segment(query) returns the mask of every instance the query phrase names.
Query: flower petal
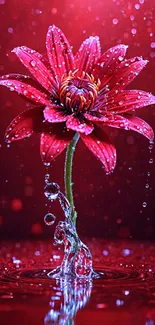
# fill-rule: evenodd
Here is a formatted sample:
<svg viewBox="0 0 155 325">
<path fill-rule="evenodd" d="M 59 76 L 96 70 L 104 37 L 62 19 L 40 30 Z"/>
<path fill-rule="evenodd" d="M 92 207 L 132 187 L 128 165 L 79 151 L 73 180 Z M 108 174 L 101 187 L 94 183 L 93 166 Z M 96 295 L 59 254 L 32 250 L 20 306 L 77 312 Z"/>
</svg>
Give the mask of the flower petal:
<svg viewBox="0 0 155 325">
<path fill-rule="evenodd" d="M 92 152 L 103 164 L 107 173 L 109 173 L 113 171 L 115 167 L 116 163 L 116 150 L 114 146 L 111 142 L 109 138 L 106 134 L 101 128 L 95 127 L 95 128 L 91 135 L 87 135 L 81 134 L 81 138 L 84 142 L 85 144 Z"/>
<path fill-rule="evenodd" d="M 123 116 L 119 115 L 109 114 L 107 121 L 103 126 L 106 125 L 111 127 L 123 129 L 128 130 L 133 130 L 143 135 L 150 140 L 151 140 L 154 138 L 154 134 L 153 130 L 148 123 L 147 123 L 143 120 L 137 117 L 128 115 L 127 114 L 121 115 Z"/>
<path fill-rule="evenodd" d="M 93 124 L 89 123 L 91 122 L 81 121 L 77 118 L 72 115 L 73 116 L 69 116 L 66 123 L 67 128 L 78 132 L 81 133 L 85 133 L 86 135 L 90 134 L 93 130 L 94 128 Z"/>
<path fill-rule="evenodd" d="M 17 55 L 20 60 L 31 73 L 40 84 L 52 95 L 56 97 L 57 95 L 57 86 L 56 81 L 55 81 L 53 76 L 54 72 L 53 73 L 47 68 L 43 62 L 44 62 L 42 55 L 35 51 L 25 46 L 20 47 L 14 48 L 12 52 L 13 52 Z"/>
<path fill-rule="evenodd" d="M 123 89 L 131 83 L 138 75 L 148 62 L 147 60 L 144 60 L 140 57 L 135 57 L 128 60 L 121 62 L 118 66 L 113 77 L 110 82 L 108 86 L 109 86 L 109 89 L 117 90 L 121 90 Z"/>
<path fill-rule="evenodd" d="M 15 79 L 11 79 L 7 77 L 10 75 L 5 75 L 0 78 L 0 85 L 2 85 L 8 87 L 11 91 L 15 91 L 33 101 L 36 103 L 39 103 L 45 105 L 49 105 L 50 103 L 46 94 L 40 91 L 28 84 Z"/>
<path fill-rule="evenodd" d="M 106 122 L 107 120 L 106 116 L 101 112 L 100 114 L 98 111 L 91 111 L 86 113 L 85 112 L 84 116 L 88 121 L 95 122 L 99 122 L 97 121 L 102 122 Z"/>
<path fill-rule="evenodd" d="M 126 53 L 127 47 L 126 45 L 121 44 L 111 48 L 103 54 L 101 56 L 95 66 L 92 72 L 96 80 L 99 79 L 100 79 L 101 83 L 101 88 L 103 88 L 109 81 L 111 79 L 116 68 L 124 58 Z"/>
<path fill-rule="evenodd" d="M 46 108 L 44 110 L 44 114 L 45 120 L 46 120 L 51 123 L 65 122 L 67 119 L 67 117 L 62 110 L 62 107 L 57 105 L 52 105 L 54 106 L 46 106 Z"/>
<path fill-rule="evenodd" d="M 54 25 L 53 25 L 51 26 L 50 26 L 47 33 L 46 42 L 47 52 L 49 61 L 51 65 L 55 70 L 59 78 L 69 73 L 69 71 L 74 69 L 74 58 L 71 47 L 67 39 L 61 30 Z"/>
<path fill-rule="evenodd" d="M 43 127 L 43 109 L 45 108 L 41 107 L 35 107 L 35 108 L 27 110 L 22 113 L 15 118 L 10 124 L 7 129 L 5 134 L 5 138 L 6 142 L 10 143 L 10 142 L 22 139 L 30 136 L 35 132 L 41 132 L 41 130 Z"/>
<path fill-rule="evenodd" d="M 45 165 L 48 166 L 51 164 L 52 160 L 56 158 L 67 146 L 70 142 L 74 135 L 75 134 L 71 131 L 67 131 L 65 127 L 65 124 L 53 124 L 51 128 L 43 133 L 41 134 L 41 138 L 40 149 L 42 160 Z"/>
<path fill-rule="evenodd" d="M 139 90 L 125 90 L 127 91 L 122 91 L 117 94 L 112 91 L 112 92 L 107 93 L 107 94 L 102 102 L 99 103 L 101 104 L 95 107 L 98 107 L 98 111 L 101 113 L 106 111 L 104 110 L 110 111 L 114 111 L 112 112 L 118 114 L 122 113 L 137 109 L 143 107 L 150 105 L 155 104 L 155 96 L 147 92 Z"/>
<path fill-rule="evenodd" d="M 90 74 L 93 68 L 100 56 L 101 51 L 99 37 L 93 37 L 91 36 L 83 42 L 78 51 L 75 57 L 75 63 L 76 67 L 79 71 L 79 73 L 82 73 L 84 71 Z"/>
</svg>

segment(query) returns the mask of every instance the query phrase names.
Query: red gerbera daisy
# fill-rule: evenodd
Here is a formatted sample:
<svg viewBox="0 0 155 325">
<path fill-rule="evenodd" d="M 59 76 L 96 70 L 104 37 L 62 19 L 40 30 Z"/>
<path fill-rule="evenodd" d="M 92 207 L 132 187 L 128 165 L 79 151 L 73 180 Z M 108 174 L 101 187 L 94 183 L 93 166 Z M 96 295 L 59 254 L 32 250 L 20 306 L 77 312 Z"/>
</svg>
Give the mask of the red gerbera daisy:
<svg viewBox="0 0 155 325">
<path fill-rule="evenodd" d="M 147 61 L 138 56 L 128 60 L 124 59 L 126 52 L 127 46 L 121 44 L 110 49 L 105 53 L 101 55 L 100 41 L 98 37 L 90 37 L 83 42 L 76 55 L 74 56 L 70 45 L 61 30 L 53 25 L 49 29 L 47 35 L 46 42 L 48 61 L 40 54 L 33 50 L 24 46 L 15 48 L 13 51 L 30 72 L 35 80 L 27 76 L 12 74 L 1 77 L 0 84 L 8 87 L 25 96 L 36 104 L 35 107 L 25 111 L 14 119 L 7 129 L 6 134 L 7 143 L 16 140 L 28 137 L 35 132 L 41 132 L 41 154 L 43 162 L 49 166 L 52 160 L 62 152 L 70 142 L 75 132 L 79 132 L 82 140 L 86 145 L 104 165 L 106 172 L 110 172 L 114 169 L 116 162 L 116 149 L 103 129 L 106 126 L 128 130 L 133 130 L 142 134 L 149 139 L 153 139 L 154 135 L 152 129 L 146 122 L 130 113 L 135 109 L 155 103 L 155 96 L 143 91 L 135 90 L 123 90 L 140 72 L 147 63 Z"/>
</svg>

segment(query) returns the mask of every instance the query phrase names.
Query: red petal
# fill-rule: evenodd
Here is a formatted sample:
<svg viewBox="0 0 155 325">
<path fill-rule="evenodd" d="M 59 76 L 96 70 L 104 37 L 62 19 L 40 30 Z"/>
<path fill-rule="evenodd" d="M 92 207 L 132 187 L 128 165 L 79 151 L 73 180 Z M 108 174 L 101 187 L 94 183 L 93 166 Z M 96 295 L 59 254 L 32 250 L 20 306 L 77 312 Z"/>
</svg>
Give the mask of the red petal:
<svg viewBox="0 0 155 325">
<path fill-rule="evenodd" d="M 5 136 L 6 141 L 10 143 L 11 142 L 13 141 L 22 139 L 30 136 L 35 132 L 41 132 L 43 119 L 43 110 L 42 106 L 41 108 L 36 107 L 32 109 L 30 109 L 25 111 L 19 115 L 11 122 L 6 131 Z"/>
<path fill-rule="evenodd" d="M 27 47 L 23 46 L 22 47 L 18 47 L 13 50 L 13 52 L 17 55 L 20 60 L 26 67 L 40 84 L 52 95 L 55 96 L 57 96 L 57 91 L 56 93 L 57 87 L 57 85 L 55 80 L 54 79 L 52 74 L 43 62 L 43 58 L 40 54 L 33 50 Z"/>
<path fill-rule="evenodd" d="M 45 120 L 46 120 L 51 123 L 65 122 L 67 119 L 67 117 L 62 110 L 62 107 L 57 105 L 52 105 L 54 106 L 47 106 L 44 110 L 44 114 Z"/>
<path fill-rule="evenodd" d="M 85 133 L 86 135 L 90 134 L 93 130 L 94 128 L 93 124 L 89 123 L 90 122 L 81 121 L 77 118 L 73 117 L 75 116 L 72 116 L 68 117 L 66 124 L 67 128 L 78 132 L 81 133 Z"/>
<path fill-rule="evenodd" d="M 115 167 L 116 163 L 116 150 L 114 146 L 111 142 L 109 138 L 101 128 L 95 127 L 95 128 L 92 134 L 87 136 L 83 134 L 81 134 L 81 138 L 84 142 L 86 145 L 92 152 L 103 164 L 107 173 L 109 173 L 113 171 Z"/>
<path fill-rule="evenodd" d="M 118 114 L 126 112 L 140 108 L 146 106 L 153 104 L 155 104 L 155 96 L 149 93 L 144 91 L 134 90 L 125 90 L 127 91 L 122 91 L 117 94 L 112 91 L 112 92 L 107 93 L 107 94 L 104 99 L 100 104 L 99 108 L 99 112 L 105 112 L 105 110 L 109 111 L 113 111 L 114 113 L 118 113 Z"/>
<path fill-rule="evenodd" d="M 97 37 L 90 37 L 83 42 L 78 51 L 75 57 L 75 60 L 76 68 L 79 69 L 79 73 L 81 73 L 84 71 L 88 73 L 90 73 L 100 56 L 101 49 L 100 48 L 100 44 L 99 37 L 95 36 Z"/>
<path fill-rule="evenodd" d="M 104 87 L 109 81 L 111 79 L 116 68 L 124 58 L 126 53 L 127 47 L 126 45 L 121 44 L 111 48 L 103 54 L 102 55 L 99 59 L 92 72 L 96 80 L 99 78 L 101 82 L 101 87 Z"/>
<path fill-rule="evenodd" d="M 150 126 L 149 124 L 148 124 L 143 120 L 137 117 L 132 116 L 128 115 L 124 115 L 124 116 L 109 114 L 107 122 L 102 126 L 106 125 L 111 127 L 123 129 L 128 130 L 133 130 L 143 135 L 150 140 L 151 140 L 154 138 L 154 134 L 153 130 Z"/>
<path fill-rule="evenodd" d="M 60 29 L 54 25 L 49 27 L 47 34 L 46 42 L 48 58 L 51 65 L 51 66 L 55 68 L 56 72 L 60 78 L 63 74 L 67 75 L 69 71 L 74 69 L 74 58 L 71 47 L 67 39 Z"/>
<path fill-rule="evenodd" d="M 15 91 L 24 96 L 28 98 L 36 103 L 39 103 L 45 105 L 49 105 L 50 103 L 50 101 L 48 99 L 46 94 L 41 92 L 35 88 L 28 84 L 22 82 L 18 80 L 11 79 L 7 79 L 8 75 L 4 76 L 2 76 L 0 80 L 0 85 L 2 85 L 8 87 L 11 91 Z"/>
<path fill-rule="evenodd" d="M 115 73 L 112 79 L 109 84 L 109 88 L 115 90 L 119 90 L 123 89 L 131 83 L 138 75 L 141 71 L 146 65 L 148 61 L 146 60 L 144 60 L 140 57 L 135 57 L 128 60 L 124 61 L 119 64 Z"/>
<path fill-rule="evenodd" d="M 48 166 L 51 164 L 52 160 L 56 158 L 67 146 L 70 142 L 74 135 L 75 134 L 71 131 L 67 131 L 63 124 L 53 124 L 50 131 L 47 130 L 46 132 L 42 133 L 41 138 L 40 150 L 43 163 Z"/>
</svg>

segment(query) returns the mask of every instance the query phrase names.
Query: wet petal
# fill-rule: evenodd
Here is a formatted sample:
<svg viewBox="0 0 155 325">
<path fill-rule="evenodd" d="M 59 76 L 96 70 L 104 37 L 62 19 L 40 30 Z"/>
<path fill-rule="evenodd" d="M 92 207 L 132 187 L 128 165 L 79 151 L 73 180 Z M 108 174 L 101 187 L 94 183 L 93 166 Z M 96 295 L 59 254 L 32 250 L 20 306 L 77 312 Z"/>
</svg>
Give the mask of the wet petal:
<svg viewBox="0 0 155 325">
<path fill-rule="evenodd" d="M 91 150 L 94 155 L 102 162 L 107 173 L 109 173 L 113 171 L 115 167 L 116 163 L 116 150 L 114 146 L 111 142 L 109 138 L 106 134 L 101 128 L 95 127 L 94 131 L 89 135 L 87 135 L 81 134 L 81 138 L 89 149 L 90 150 Z"/>
<path fill-rule="evenodd" d="M 124 58 L 126 53 L 127 47 L 126 45 L 121 44 L 111 48 L 103 54 L 102 55 L 99 59 L 94 68 L 92 72 L 96 80 L 99 78 L 101 82 L 101 87 L 104 87 L 109 81 L 111 79 L 116 68 Z"/>
<path fill-rule="evenodd" d="M 81 73 L 84 71 L 88 73 L 91 73 L 94 66 L 98 60 L 99 59 L 101 50 L 100 45 L 99 37 L 93 37 L 91 36 L 83 42 L 78 51 L 75 57 L 75 60 L 76 68 L 79 69 L 79 73 Z"/>
<path fill-rule="evenodd" d="M 43 133 L 42 132 L 41 139 L 40 150 L 43 163 L 48 166 L 49 165 L 51 164 L 52 160 L 56 158 L 67 146 L 70 142 L 74 135 L 74 132 L 70 131 L 67 131 L 65 127 L 65 126 L 64 122 L 63 124 L 53 124 L 51 128 Z"/>
<path fill-rule="evenodd" d="M 63 75 L 67 75 L 69 71 L 74 69 L 74 58 L 71 47 L 67 39 L 61 30 L 54 25 L 53 25 L 51 26 L 50 26 L 47 33 L 46 44 L 49 61 L 51 65 L 55 70 L 59 78 Z"/>
<path fill-rule="evenodd" d="M 45 65 L 43 62 L 44 62 L 43 57 L 37 52 L 25 46 L 20 47 L 14 48 L 13 52 L 17 55 L 20 60 L 31 73 L 40 84 L 52 95 L 56 97 L 57 95 L 57 85 L 51 72 Z"/>
<path fill-rule="evenodd" d="M 107 119 L 103 112 L 99 113 L 98 111 L 94 112 L 96 111 L 91 111 L 86 113 L 85 112 L 84 117 L 89 121 L 96 122 L 100 121 L 103 122 L 107 121 Z"/>
<path fill-rule="evenodd" d="M 6 76 L 2 76 L 0 79 L 0 85 L 2 85 L 8 87 L 11 91 L 15 91 L 33 101 L 36 103 L 39 103 L 45 105 L 49 105 L 50 103 L 50 102 L 46 94 L 44 93 L 43 93 L 30 85 L 15 79 L 9 79 L 7 74 Z"/>
<path fill-rule="evenodd" d="M 35 107 L 35 108 L 27 110 L 22 113 L 15 118 L 10 124 L 7 129 L 5 134 L 5 138 L 6 142 L 10 142 L 22 139 L 30 136 L 35 132 L 41 132 L 43 123 L 43 107 Z"/>
<path fill-rule="evenodd" d="M 127 86 L 138 76 L 141 71 L 146 65 L 149 62 L 146 60 L 144 60 L 140 57 L 135 57 L 128 60 L 121 62 L 118 66 L 113 77 L 109 83 L 109 89 L 118 90 L 124 89 Z"/>
<path fill-rule="evenodd" d="M 63 122 L 67 120 L 67 117 L 62 110 L 62 106 L 54 105 L 52 106 L 46 106 L 45 111 L 44 109 L 44 114 L 45 120 L 46 120 L 51 123 L 54 123 Z"/>
<path fill-rule="evenodd" d="M 114 113 L 118 114 L 126 112 L 150 105 L 155 104 L 155 96 L 147 92 L 139 90 L 125 90 L 127 91 L 122 91 L 118 93 L 110 92 L 107 95 L 102 102 L 98 107 L 98 109 L 100 113 L 105 112 L 105 110 L 109 111 L 113 111 Z"/>
<path fill-rule="evenodd" d="M 86 135 L 90 134 L 93 130 L 94 128 L 93 124 L 89 123 L 91 122 L 81 121 L 77 118 L 73 116 L 69 116 L 71 117 L 68 117 L 66 124 L 67 128 L 78 132 L 81 133 L 85 133 Z"/>
<path fill-rule="evenodd" d="M 154 134 L 153 130 L 148 123 L 147 123 L 143 120 L 137 117 L 124 114 L 123 116 L 119 115 L 109 114 L 107 121 L 103 126 L 106 125 L 111 127 L 123 129 L 128 130 L 133 130 L 143 135 L 150 140 L 151 140 L 154 138 Z"/>
</svg>

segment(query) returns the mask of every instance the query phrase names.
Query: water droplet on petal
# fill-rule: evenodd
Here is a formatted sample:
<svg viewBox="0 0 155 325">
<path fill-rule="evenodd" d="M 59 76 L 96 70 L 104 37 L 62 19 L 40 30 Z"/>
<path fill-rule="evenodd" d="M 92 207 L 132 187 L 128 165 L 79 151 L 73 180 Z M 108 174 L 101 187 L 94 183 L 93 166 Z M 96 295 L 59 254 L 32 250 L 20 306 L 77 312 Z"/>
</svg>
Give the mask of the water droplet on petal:
<svg viewBox="0 0 155 325">
<path fill-rule="evenodd" d="M 53 225 L 56 219 L 56 217 L 51 213 L 49 213 L 45 215 L 44 220 L 45 224 L 49 226 Z"/>
<path fill-rule="evenodd" d="M 37 66 L 36 65 L 36 63 L 33 59 L 31 62 L 30 60 L 30 65 L 33 67 Z"/>
</svg>

